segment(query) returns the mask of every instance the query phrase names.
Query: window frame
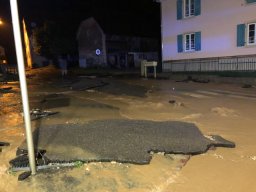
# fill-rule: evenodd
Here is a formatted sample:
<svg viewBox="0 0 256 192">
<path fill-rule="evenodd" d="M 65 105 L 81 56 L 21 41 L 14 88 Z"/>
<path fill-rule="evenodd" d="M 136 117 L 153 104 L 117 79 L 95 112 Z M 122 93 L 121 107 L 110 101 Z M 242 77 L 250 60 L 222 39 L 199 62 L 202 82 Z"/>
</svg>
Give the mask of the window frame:
<svg viewBox="0 0 256 192">
<path fill-rule="evenodd" d="M 247 23 L 246 28 L 247 28 L 246 33 L 246 42 L 247 46 L 252 46 L 256 45 L 256 22 L 249 22 L 251 23 Z M 249 31 L 250 25 L 254 25 L 254 42 L 252 43 L 250 43 L 250 38 L 249 40 L 250 36 L 250 29 Z"/>
<path fill-rule="evenodd" d="M 246 0 L 245 1 L 245 2 L 247 5 L 256 4 L 256 0 L 255 2 L 249 2 Z"/>
<path fill-rule="evenodd" d="M 196 4 L 195 0 L 188 0 L 183 0 L 183 11 L 184 15 L 183 13 L 183 18 L 187 18 L 196 16 L 195 13 L 195 2 Z M 188 15 L 186 14 L 187 10 L 187 1 L 188 1 Z M 192 5 L 194 6 L 192 10 Z M 193 5 L 192 3 L 193 1 Z M 193 9 L 193 13 L 192 11 Z"/>
<path fill-rule="evenodd" d="M 195 40 L 196 42 L 195 33 L 193 32 L 191 33 L 187 33 L 183 35 L 184 40 L 183 45 L 184 49 L 183 47 L 184 52 L 192 52 L 196 51 L 196 44 Z M 189 49 L 187 49 L 187 37 L 189 37 L 188 40 L 189 41 L 188 44 Z M 193 34 L 193 39 L 192 37 Z"/>
</svg>

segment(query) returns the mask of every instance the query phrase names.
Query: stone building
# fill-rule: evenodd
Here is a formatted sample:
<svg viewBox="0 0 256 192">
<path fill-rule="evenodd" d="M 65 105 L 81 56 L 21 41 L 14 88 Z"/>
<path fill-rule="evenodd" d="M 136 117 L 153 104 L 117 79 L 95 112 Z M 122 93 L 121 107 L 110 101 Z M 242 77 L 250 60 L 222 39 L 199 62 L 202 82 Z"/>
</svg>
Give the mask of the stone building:
<svg viewBox="0 0 256 192">
<path fill-rule="evenodd" d="M 103 67 L 124 68 L 129 68 L 138 67 L 141 60 L 145 59 L 150 60 L 158 60 L 158 40 L 153 38 L 143 37 L 138 37 L 116 34 L 110 33 L 104 30 L 96 20 L 92 16 L 82 22 L 79 27 L 77 34 L 78 47 L 79 57 L 79 63 L 80 67 L 92 67 L 99 66 Z"/>
</svg>

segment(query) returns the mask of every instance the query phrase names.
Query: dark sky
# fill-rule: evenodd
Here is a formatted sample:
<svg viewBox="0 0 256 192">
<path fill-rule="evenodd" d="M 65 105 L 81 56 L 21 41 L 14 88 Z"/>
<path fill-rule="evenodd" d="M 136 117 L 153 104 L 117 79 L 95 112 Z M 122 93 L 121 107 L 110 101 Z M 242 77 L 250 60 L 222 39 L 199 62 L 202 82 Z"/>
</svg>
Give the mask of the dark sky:
<svg viewBox="0 0 256 192">
<path fill-rule="evenodd" d="M 76 31 L 80 23 L 85 19 L 92 16 L 99 22 L 105 32 L 115 34 L 137 36 L 153 37 L 160 38 L 160 5 L 152 0 L 74 0 L 18 0 L 20 11 L 20 18 L 24 17 L 29 25 L 32 21 L 33 22 L 40 26 L 44 21 L 49 20 L 66 23 L 68 27 L 73 28 L 74 32 Z M 9 0 L 0 0 L 0 17 L 10 25 L 4 29 L 0 29 L 0 43 L 6 47 L 6 51 L 10 52 L 13 47 L 12 43 L 11 22 L 10 13 Z"/>
<path fill-rule="evenodd" d="M 116 33 L 124 33 L 128 35 L 154 36 L 158 38 L 160 26 L 160 13 L 159 4 L 152 1 L 154 0 L 126 0 L 128 1 L 120 0 L 19 0 L 21 7 L 21 11 L 29 20 L 42 21 L 48 19 L 56 20 L 60 22 L 65 22 L 71 25 L 77 25 L 83 20 L 91 16 L 94 16 L 104 29 L 111 32 Z"/>
</svg>

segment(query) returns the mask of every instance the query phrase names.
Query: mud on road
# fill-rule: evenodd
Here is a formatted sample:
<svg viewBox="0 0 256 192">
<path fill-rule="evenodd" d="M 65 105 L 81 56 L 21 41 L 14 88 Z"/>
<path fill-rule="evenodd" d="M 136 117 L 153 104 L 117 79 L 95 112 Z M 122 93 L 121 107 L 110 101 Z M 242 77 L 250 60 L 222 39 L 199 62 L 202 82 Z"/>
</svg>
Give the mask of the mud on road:
<svg viewBox="0 0 256 192">
<path fill-rule="evenodd" d="M 144 165 L 125 164 L 114 162 L 79 164 L 74 168 L 47 170 L 40 172 L 36 175 L 22 182 L 17 181 L 18 173 L 8 172 L 9 161 L 15 157 L 16 149 L 25 139 L 21 105 L 18 82 L 9 83 L 0 87 L 9 86 L 13 87 L 10 93 L 0 94 L 0 123 L 0 141 L 10 142 L 10 146 L 2 147 L 0 154 L 0 191 L 37 191 L 41 192 L 56 191 L 133 191 L 137 192 L 160 191 L 165 192 L 174 191 L 178 192 L 187 191 L 195 192 L 202 191 L 230 191 L 234 192 L 247 191 L 255 191 L 254 179 L 256 175 L 256 161 L 255 138 L 256 134 L 255 125 L 256 121 L 254 117 L 256 104 L 255 89 L 243 89 L 239 84 L 220 84 L 212 83 L 202 84 L 194 82 L 178 82 L 166 80 L 142 79 L 138 77 L 117 79 L 119 84 L 123 83 L 136 86 L 137 88 L 142 87 L 146 97 L 137 96 L 124 89 L 117 89 L 113 92 L 97 89 L 89 89 L 81 91 L 74 90 L 69 86 L 56 86 L 56 82 L 62 82 L 51 67 L 29 71 L 28 85 L 31 107 L 40 106 L 60 113 L 32 122 L 33 128 L 43 125 L 62 124 L 79 124 L 94 120 L 120 119 L 164 121 L 172 120 L 195 123 L 205 135 L 220 135 L 229 140 L 236 142 L 236 149 L 217 148 L 202 155 L 193 156 L 158 154 L 153 154 L 150 164 Z M 54 96 L 46 98 L 49 102 L 47 104 L 43 101 L 46 95 L 55 95 L 56 93 L 64 99 L 61 103 L 55 102 Z M 104 77 L 109 81 L 114 77 Z M 116 94 L 121 91 L 125 94 Z"/>
</svg>

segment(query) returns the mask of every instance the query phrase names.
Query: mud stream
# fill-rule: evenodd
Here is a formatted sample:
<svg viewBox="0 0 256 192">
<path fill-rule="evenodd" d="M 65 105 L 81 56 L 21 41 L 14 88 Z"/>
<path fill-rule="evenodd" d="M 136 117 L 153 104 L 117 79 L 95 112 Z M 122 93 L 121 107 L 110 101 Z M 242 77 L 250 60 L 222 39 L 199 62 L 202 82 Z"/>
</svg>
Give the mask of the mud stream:
<svg viewBox="0 0 256 192">
<path fill-rule="evenodd" d="M 227 192 L 256 191 L 254 180 L 256 176 L 256 131 L 255 127 L 256 121 L 255 117 L 256 111 L 256 92 L 254 88 L 244 90 L 241 85 L 219 84 L 211 83 L 203 84 L 190 82 L 186 83 L 179 83 L 172 80 L 161 80 L 134 78 L 124 78 L 120 80 L 131 85 L 142 86 L 146 88 L 145 97 L 137 97 L 133 95 L 114 94 L 96 89 L 91 89 L 80 91 L 73 90 L 68 87 L 57 87 L 52 85 L 57 78 L 49 78 L 54 74 L 51 68 L 39 69 L 28 72 L 34 76 L 28 80 L 30 107 L 39 107 L 59 112 L 59 114 L 38 120 L 32 123 L 33 128 L 41 125 L 78 123 L 84 123 L 91 120 L 108 119 L 136 119 L 160 121 L 175 120 L 195 123 L 205 135 L 217 134 L 235 142 L 237 147 L 233 149 L 219 148 L 197 156 L 173 155 L 161 153 L 152 155 L 153 157 L 149 165 L 143 165 L 123 164 L 115 162 L 98 162 L 81 165 L 74 168 L 57 169 L 40 171 L 37 175 L 33 176 L 22 182 L 17 181 L 18 173 L 8 171 L 9 161 L 15 157 L 16 150 L 25 138 L 20 95 L 18 82 L 9 83 L 0 87 L 13 87 L 9 93 L 0 93 L 0 141 L 10 142 L 11 146 L 3 147 L 0 153 L 0 192 L 25 191 L 48 192 L 57 191 L 95 192 L 99 191 L 120 192 L 130 191 L 137 192 L 181 192 L 185 191 L 196 192 L 206 191 L 211 192 Z M 45 97 L 56 94 L 63 100 L 55 100 L 54 96 L 47 98 L 48 103 L 44 102 Z"/>
</svg>

